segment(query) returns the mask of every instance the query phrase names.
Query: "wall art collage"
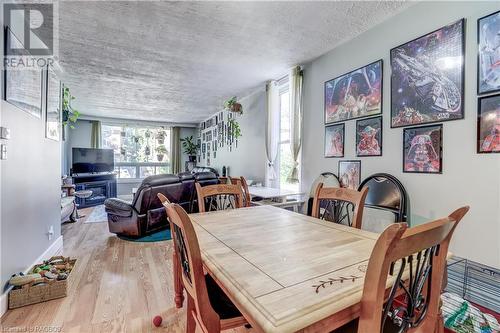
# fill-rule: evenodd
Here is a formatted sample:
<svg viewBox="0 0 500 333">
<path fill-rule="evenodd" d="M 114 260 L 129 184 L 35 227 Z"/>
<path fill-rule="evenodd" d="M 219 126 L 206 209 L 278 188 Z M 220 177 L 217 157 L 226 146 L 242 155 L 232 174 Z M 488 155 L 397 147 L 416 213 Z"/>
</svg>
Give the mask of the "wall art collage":
<svg viewBox="0 0 500 333">
<path fill-rule="evenodd" d="M 440 174 L 443 169 L 442 152 L 443 122 L 464 119 L 465 45 L 465 18 L 455 22 L 396 47 L 390 50 L 391 85 L 390 94 L 390 128 L 403 127 L 403 172 Z M 324 156 L 328 158 L 344 158 L 345 134 L 345 122 L 357 118 L 355 129 L 355 149 L 357 157 L 382 156 L 383 120 L 383 60 L 379 60 L 328 81 L 324 85 L 324 117 L 325 121 Z M 478 97 L 477 118 L 477 153 L 500 153 L 500 11 L 481 17 L 477 22 L 478 65 L 477 72 L 477 93 Z M 342 186 L 356 189 L 359 184 L 361 169 L 361 160 L 339 161 L 339 176 Z"/>
</svg>

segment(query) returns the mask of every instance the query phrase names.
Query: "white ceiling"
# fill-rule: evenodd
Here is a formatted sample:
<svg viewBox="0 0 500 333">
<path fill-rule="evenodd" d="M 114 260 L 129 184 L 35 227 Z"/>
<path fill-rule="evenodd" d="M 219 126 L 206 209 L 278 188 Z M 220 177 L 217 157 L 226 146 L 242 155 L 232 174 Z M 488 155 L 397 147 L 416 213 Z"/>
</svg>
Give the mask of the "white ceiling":
<svg viewBox="0 0 500 333">
<path fill-rule="evenodd" d="M 291 66 L 309 61 L 330 50 L 343 41 L 355 37 L 410 5 L 406 2 L 380 1 L 359 2 L 355 1 L 332 2 L 125 2 L 100 1 L 96 2 L 59 2 L 60 62 L 65 72 L 63 79 L 77 98 L 74 105 L 85 115 L 182 123 L 199 122 L 217 111 L 227 97 L 244 93 L 270 79 L 275 79 L 285 74 Z"/>
</svg>

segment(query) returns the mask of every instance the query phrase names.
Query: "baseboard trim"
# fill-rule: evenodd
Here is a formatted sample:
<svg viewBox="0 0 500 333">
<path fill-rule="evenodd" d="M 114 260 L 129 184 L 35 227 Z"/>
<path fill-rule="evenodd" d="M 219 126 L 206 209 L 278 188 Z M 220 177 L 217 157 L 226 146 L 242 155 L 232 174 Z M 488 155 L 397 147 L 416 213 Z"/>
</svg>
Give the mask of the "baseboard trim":
<svg viewBox="0 0 500 333">
<path fill-rule="evenodd" d="M 24 270 L 25 275 L 35 264 L 40 263 L 49 258 L 56 255 L 62 253 L 63 245 L 63 236 L 61 235 L 30 265 Z M 0 318 L 7 312 L 8 308 L 8 294 L 11 289 L 12 288 L 8 288 L 4 293 L 0 295 Z"/>
</svg>

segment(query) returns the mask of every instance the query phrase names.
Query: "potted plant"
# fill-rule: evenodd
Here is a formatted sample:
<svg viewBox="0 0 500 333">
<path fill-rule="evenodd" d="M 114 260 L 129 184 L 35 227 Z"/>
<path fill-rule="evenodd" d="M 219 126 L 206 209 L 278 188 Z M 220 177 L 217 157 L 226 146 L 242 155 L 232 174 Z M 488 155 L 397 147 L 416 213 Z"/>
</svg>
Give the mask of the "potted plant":
<svg viewBox="0 0 500 333">
<path fill-rule="evenodd" d="M 165 140 L 166 134 L 166 133 L 164 129 L 159 129 L 156 135 L 156 138 L 159 144 L 163 145 Z"/>
<path fill-rule="evenodd" d="M 228 110 L 232 112 L 240 113 L 241 114 L 243 113 L 243 109 L 241 104 L 237 102 L 237 97 L 235 96 L 230 99 L 224 102 L 224 107 Z"/>
<path fill-rule="evenodd" d="M 165 146 L 163 145 L 158 145 L 155 150 L 157 154 L 157 160 L 161 162 L 163 159 L 165 154 L 167 154 L 167 150 Z"/>
<path fill-rule="evenodd" d="M 184 150 L 184 153 L 187 154 L 190 162 L 196 162 L 196 155 L 199 148 L 198 144 L 194 143 L 193 140 L 194 140 L 192 135 L 188 137 L 182 138 L 179 140 L 182 142 L 182 146 Z"/>
<path fill-rule="evenodd" d="M 69 88 L 63 85 L 63 89 L 62 112 L 62 121 L 63 119 L 62 126 L 69 125 L 70 129 L 75 129 L 74 125 L 80 115 L 79 111 L 72 107 L 71 103 L 75 98 L 71 93 Z"/>
<path fill-rule="evenodd" d="M 152 133 L 152 131 L 148 129 L 147 129 L 144 134 L 145 138 L 150 138 Z"/>
</svg>

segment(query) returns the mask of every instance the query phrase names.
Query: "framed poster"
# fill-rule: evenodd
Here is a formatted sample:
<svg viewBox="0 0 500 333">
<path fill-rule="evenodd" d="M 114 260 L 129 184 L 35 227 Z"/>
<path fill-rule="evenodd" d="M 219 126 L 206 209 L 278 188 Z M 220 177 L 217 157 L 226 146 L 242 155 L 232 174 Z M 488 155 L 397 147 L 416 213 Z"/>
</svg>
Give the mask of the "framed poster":
<svg viewBox="0 0 500 333">
<path fill-rule="evenodd" d="M 338 176 L 340 183 L 341 187 L 357 190 L 360 184 L 361 174 L 361 160 L 345 160 L 343 161 L 339 161 L 338 170 Z"/>
<path fill-rule="evenodd" d="M 478 74 L 477 91 L 478 95 L 488 93 L 500 91 L 500 11 L 495 12 L 479 19 L 477 24 L 478 40 Z"/>
<path fill-rule="evenodd" d="M 490 96 L 479 98 L 478 105 L 477 130 L 477 153 L 500 153 L 500 95 L 493 95 L 495 96 Z"/>
<path fill-rule="evenodd" d="M 371 156 L 382 156 L 382 115 L 377 117 L 357 120 L 356 123 L 356 156 L 360 157 Z"/>
<path fill-rule="evenodd" d="M 377 61 L 325 82 L 324 87 L 324 102 L 325 124 L 348 120 L 356 118 L 374 115 L 382 113 L 382 92 L 383 60 Z"/>
<path fill-rule="evenodd" d="M 464 55 L 465 51 L 464 34 L 465 19 L 463 19 L 394 48 L 390 52 L 391 70 L 391 127 L 399 127 L 460 119 L 464 118 Z"/>
<path fill-rule="evenodd" d="M 403 129 L 403 172 L 410 173 L 442 173 L 442 124 L 441 124 L 427 126 L 407 128 Z"/>
<path fill-rule="evenodd" d="M 45 119 L 46 131 L 46 137 L 53 140 L 58 141 L 60 137 L 61 101 L 61 84 L 56 74 L 51 66 L 47 66 L 46 97 L 46 115 Z"/>
<path fill-rule="evenodd" d="M 37 68 L 32 69 L 24 68 L 20 68 L 16 69 L 9 69 L 4 71 L 5 78 L 4 97 L 7 102 L 38 118 L 42 118 L 42 70 Z M 5 56 L 25 56 L 30 54 L 24 49 L 23 45 L 8 27 L 5 28 L 6 46 L 7 44 L 6 50 L 14 48 L 19 50 L 19 54 L 5 54 Z"/>
<path fill-rule="evenodd" d="M 324 147 L 324 156 L 328 158 L 333 157 L 344 157 L 344 149 L 345 127 L 345 123 L 340 124 L 332 125 L 325 127 Z"/>
</svg>

